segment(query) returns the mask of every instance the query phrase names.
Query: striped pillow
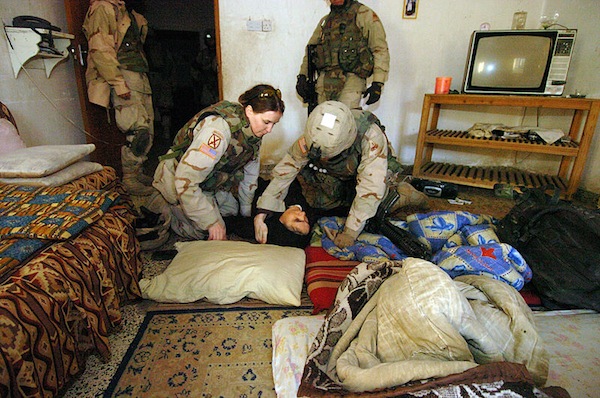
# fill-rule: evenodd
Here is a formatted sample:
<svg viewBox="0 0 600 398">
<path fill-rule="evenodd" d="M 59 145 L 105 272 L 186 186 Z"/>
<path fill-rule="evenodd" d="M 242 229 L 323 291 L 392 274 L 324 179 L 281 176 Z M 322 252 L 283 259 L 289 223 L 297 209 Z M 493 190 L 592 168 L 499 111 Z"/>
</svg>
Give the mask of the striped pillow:
<svg viewBox="0 0 600 398">
<path fill-rule="evenodd" d="M 341 260 L 327 253 L 322 247 L 309 246 L 305 249 L 306 257 L 306 263 L 305 280 L 307 287 L 307 292 L 314 307 L 313 311 L 313 315 L 329 309 L 333 306 L 338 287 L 345 278 L 360 262 L 359 261 Z"/>
</svg>

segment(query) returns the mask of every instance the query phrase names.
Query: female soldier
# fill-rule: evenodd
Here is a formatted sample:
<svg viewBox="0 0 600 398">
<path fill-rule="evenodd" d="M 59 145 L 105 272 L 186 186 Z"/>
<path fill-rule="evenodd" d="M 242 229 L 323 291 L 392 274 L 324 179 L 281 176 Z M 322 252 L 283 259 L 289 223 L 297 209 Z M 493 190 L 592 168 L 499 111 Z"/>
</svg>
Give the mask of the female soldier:
<svg viewBox="0 0 600 398">
<path fill-rule="evenodd" d="M 280 91 L 269 85 L 260 84 L 243 93 L 238 99 L 239 103 L 221 101 L 202 110 L 180 129 L 174 140 L 174 145 L 161 158 L 155 173 L 153 186 L 157 188 L 169 204 L 168 209 L 171 229 L 180 236 L 190 239 L 226 240 L 226 227 L 222 217 L 240 214 L 247 217 L 251 216 L 251 206 L 256 188 L 260 165 L 259 151 L 262 137 L 270 132 L 283 115 L 285 107 Z"/>
</svg>

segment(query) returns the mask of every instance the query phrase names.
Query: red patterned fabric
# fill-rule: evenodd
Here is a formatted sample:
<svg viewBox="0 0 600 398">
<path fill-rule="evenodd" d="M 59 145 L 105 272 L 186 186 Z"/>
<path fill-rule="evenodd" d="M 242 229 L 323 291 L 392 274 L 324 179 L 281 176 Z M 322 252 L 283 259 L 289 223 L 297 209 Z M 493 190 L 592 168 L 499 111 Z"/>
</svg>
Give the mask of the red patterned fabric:
<svg viewBox="0 0 600 398">
<path fill-rule="evenodd" d="M 141 297 L 138 280 L 141 269 L 139 246 L 132 223 L 133 215 L 126 203 L 121 202 L 109 209 L 104 216 L 86 229 L 74 239 L 58 242 L 46 248 L 11 274 L 0 286 L 0 335 L 2 339 L 0 346 L 0 397 L 36 396 L 53 397 L 77 374 L 83 370 L 86 355 L 94 351 L 106 359 L 111 354 L 107 336 L 122 321 L 120 308 L 125 302 Z M 91 176 L 87 189 L 98 189 L 97 183 L 108 178 L 102 173 Z M 85 184 L 80 181 L 75 184 Z"/>
<path fill-rule="evenodd" d="M 307 292 L 314 307 L 313 314 L 317 314 L 323 311 L 330 309 L 333 305 L 338 287 L 342 281 L 355 266 L 360 263 L 357 261 L 351 261 L 341 260 L 329 254 L 321 247 L 314 246 L 310 246 L 305 249 L 306 257 L 306 265 L 305 280 L 307 287 Z M 533 306 L 541 306 L 541 299 L 528 283 L 520 292 L 528 305 Z"/>
<path fill-rule="evenodd" d="M 314 307 L 313 314 L 317 314 L 332 307 L 334 302 L 338 287 L 341 282 L 346 276 L 360 262 L 356 261 L 341 260 L 330 255 L 321 247 L 310 246 L 305 249 L 306 257 L 306 265 L 305 280 L 307 287 L 307 292 Z"/>
</svg>

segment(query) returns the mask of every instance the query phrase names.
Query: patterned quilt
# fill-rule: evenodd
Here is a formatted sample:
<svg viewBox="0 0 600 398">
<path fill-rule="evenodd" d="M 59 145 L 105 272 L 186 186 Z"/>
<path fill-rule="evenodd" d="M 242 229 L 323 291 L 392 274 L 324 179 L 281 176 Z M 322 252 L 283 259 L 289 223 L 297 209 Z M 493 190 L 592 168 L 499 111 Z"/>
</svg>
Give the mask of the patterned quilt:
<svg viewBox="0 0 600 398">
<path fill-rule="evenodd" d="M 109 207 L 115 203 L 119 196 L 117 192 L 98 190 L 74 190 L 63 187 L 30 187 L 0 184 L 0 281 L 14 269 L 39 250 L 55 241 L 64 241 L 76 235 L 103 216 Z"/>
<path fill-rule="evenodd" d="M 418 213 L 407 216 L 406 221 L 394 220 L 393 223 L 400 228 L 407 230 L 428 247 L 433 254 L 431 261 L 439 266 L 453 278 L 462 275 L 486 275 L 506 283 L 519 290 L 532 279 L 532 271 L 518 251 L 511 246 L 500 241 L 495 232 L 496 219 L 487 215 L 479 215 L 461 211 L 435 211 L 428 213 Z M 384 236 L 364 232 L 359 235 L 354 245 L 340 250 L 326 234 L 318 231 L 321 235 L 321 246 L 330 254 L 342 260 L 354 260 L 366 262 L 385 260 L 400 260 L 407 257 L 401 250 L 394 246 L 392 242 Z M 327 217 L 319 220 L 318 225 L 322 231 L 326 229 L 335 233 L 343 231 L 345 218 Z"/>
<path fill-rule="evenodd" d="M 110 355 L 108 336 L 122 321 L 121 310 L 122 305 L 141 296 L 138 283 L 141 266 L 139 243 L 132 225 L 134 218 L 130 202 L 112 168 L 105 169 L 74 181 L 55 190 L 35 189 L 31 191 L 0 184 L 1 218 L 8 217 L 1 222 L 0 256 L 4 262 L 4 278 L 0 284 L 0 360 L 0 397 L 56 397 L 84 367 L 86 357 L 91 351 L 107 359 Z M 37 225 L 26 224 L 23 220 L 37 220 Z M 23 262 L 17 261 L 18 256 L 27 257 Z"/>
</svg>

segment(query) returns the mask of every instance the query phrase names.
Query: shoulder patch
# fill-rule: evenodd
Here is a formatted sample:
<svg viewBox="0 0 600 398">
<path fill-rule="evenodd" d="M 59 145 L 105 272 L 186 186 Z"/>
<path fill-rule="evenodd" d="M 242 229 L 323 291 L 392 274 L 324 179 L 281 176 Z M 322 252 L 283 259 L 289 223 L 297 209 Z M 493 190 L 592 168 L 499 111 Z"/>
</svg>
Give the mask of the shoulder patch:
<svg viewBox="0 0 600 398">
<path fill-rule="evenodd" d="M 220 136 L 215 133 L 213 133 L 210 138 L 209 138 L 207 143 L 210 148 L 216 149 L 220 146 L 222 139 Z"/>
</svg>

